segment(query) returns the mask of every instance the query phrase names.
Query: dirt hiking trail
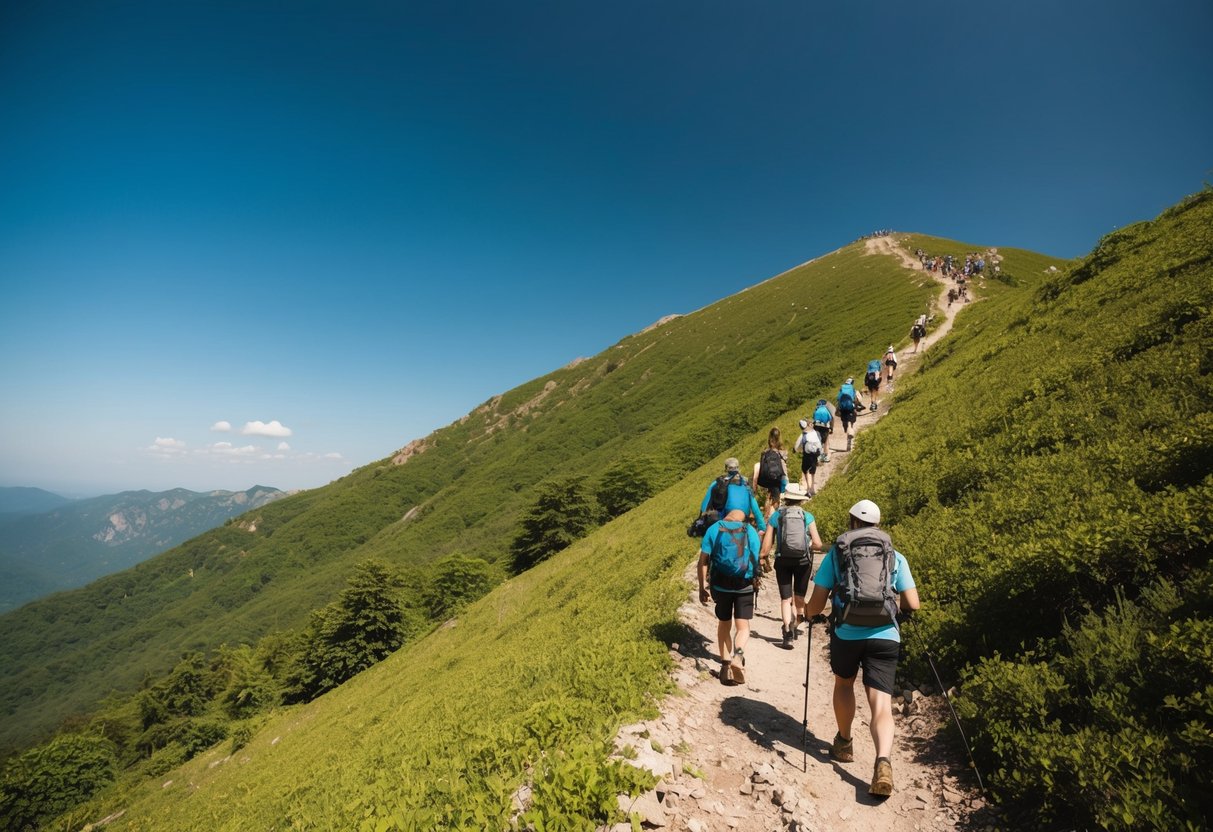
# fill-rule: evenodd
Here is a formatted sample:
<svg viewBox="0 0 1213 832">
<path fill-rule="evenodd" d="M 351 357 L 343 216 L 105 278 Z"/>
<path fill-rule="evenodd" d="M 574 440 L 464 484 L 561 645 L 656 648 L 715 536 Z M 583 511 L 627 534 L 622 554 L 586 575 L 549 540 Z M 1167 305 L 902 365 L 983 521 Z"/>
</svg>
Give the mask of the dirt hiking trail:
<svg viewBox="0 0 1213 832">
<path fill-rule="evenodd" d="M 665 701 L 658 719 L 622 728 L 615 743 L 634 764 L 650 769 L 662 779 L 655 790 L 636 799 L 620 798 L 621 809 L 640 815 L 643 828 L 699 832 L 795 830 L 799 832 L 982 829 L 999 825 L 978 793 L 966 763 L 934 736 L 949 716 L 939 690 L 913 691 L 894 697 L 896 736 L 892 758 L 895 792 L 886 799 L 868 795 L 875 757 L 861 681 L 856 683 L 857 712 L 853 729 L 855 761 L 843 764 L 829 760 L 827 751 L 837 729 L 831 703 L 833 685 L 825 626 L 812 627 L 806 773 L 802 740 L 808 638 L 804 625 L 792 651 L 782 649 L 778 589 L 770 572 L 758 596 L 747 653 L 745 686 L 720 684 L 713 606 L 699 605 L 694 561 L 685 574 L 692 589 L 679 614 L 693 635 L 671 649 L 677 693 Z M 941 293 L 930 334 L 920 342 L 918 354 L 900 352 L 896 379 L 915 369 L 919 355 L 947 333 L 964 302 L 948 305 Z M 889 236 L 866 240 L 867 254 L 897 257 L 917 280 L 928 276 L 916 259 Z M 830 462 L 818 468 L 815 486 L 819 489 L 848 462 L 844 434 L 836 430 L 830 441 Z M 880 410 L 859 416 L 854 445 L 862 444 L 862 432 L 896 404 L 896 386 L 882 392 Z M 873 344 L 873 355 L 883 354 L 886 344 Z M 698 541 L 687 540 L 688 560 Z M 933 276 L 947 291 L 947 278 Z M 632 828 L 622 823 L 609 832 Z"/>
</svg>

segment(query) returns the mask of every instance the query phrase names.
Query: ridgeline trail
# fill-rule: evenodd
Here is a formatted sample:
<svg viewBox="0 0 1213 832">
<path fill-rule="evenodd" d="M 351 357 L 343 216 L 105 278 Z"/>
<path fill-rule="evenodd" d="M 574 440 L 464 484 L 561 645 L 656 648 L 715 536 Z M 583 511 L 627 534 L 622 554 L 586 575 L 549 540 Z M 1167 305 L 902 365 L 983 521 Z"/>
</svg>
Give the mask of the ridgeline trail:
<svg viewBox="0 0 1213 832">
<path fill-rule="evenodd" d="M 655 791 L 634 800 L 620 798 L 622 808 L 639 814 L 646 827 L 695 832 L 853 829 L 866 831 L 979 829 L 993 822 L 963 760 L 934 736 L 949 716 L 938 690 L 907 705 L 903 697 L 895 697 L 894 793 L 886 799 L 868 795 L 875 757 L 861 681 L 856 682 L 855 761 L 843 764 L 830 761 L 827 751 L 837 729 L 831 702 L 833 684 L 825 626 L 813 626 L 809 697 L 807 773 L 802 767 L 806 627 L 792 650 L 782 649 L 778 591 L 773 572 L 765 576 L 756 604 L 747 654 L 746 684 L 725 686 L 719 682 L 714 607 L 698 603 L 695 547 L 699 541 L 687 541 L 689 595 L 679 614 L 694 636 L 672 651 L 678 695 L 667 698 L 657 719 L 622 728 L 615 745 L 633 747 L 635 761 L 662 777 Z M 896 405 L 896 379 L 914 371 L 923 352 L 947 333 L 964 302 L 946 303 L 947 278 L 929 273 L 891 235 L 866 240 L 866 254 L 897 257 L 916 279 L 932 276 L 944 289 L 932 305 L 935 318 L 917 353 L 901 351 L 893 390 L 882 390 L 880 410 L 860 415 L 854 445 L 862 444 L 862 432 Z M 818 490 L 848 462 L 845 436 L 837 427 L 830 439 L 830 462 L 817 468 L 816 483 Z M 883 354 L 886 344 L 872 344 L 873 355 Z M 798 460 L 788 460 L 793 477 L 799 470 Z"/>
</svg>

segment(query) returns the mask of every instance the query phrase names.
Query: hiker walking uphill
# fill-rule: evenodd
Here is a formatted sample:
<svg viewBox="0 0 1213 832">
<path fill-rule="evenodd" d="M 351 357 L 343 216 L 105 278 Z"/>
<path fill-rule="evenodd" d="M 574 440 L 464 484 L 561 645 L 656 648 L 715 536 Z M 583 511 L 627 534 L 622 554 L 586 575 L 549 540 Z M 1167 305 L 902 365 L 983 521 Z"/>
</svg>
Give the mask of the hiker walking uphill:
<svg viewBox="0 0 1213 832">
<path fill-rule="evenodd" d="M 863 670 L 863 683 L 871 714 L 870 728 L 877 755 L 869 793 L 886 797 L 893 792 L 891 757 L 894 735 L 892 695 L 900 648 L 899 623 L 920 606 L 918 595 L 907 560 L 894 549 L 890 536 L 878 527 L 881 518 L 878 506 L 870 500 L 861 500 L 850 508 L 849 530 L 840 535 L 823 560 L 814 579 L 814 590 L 805 610 L 809 619 L 822 612 L 828 598 L 832 608 L 830 620 L 830 665 L 835 677 L 833 704 L 838 729 L 829 753 L 838 762 L 854 761 L 852 726 L 856 711 L 854 684 L 860 666 Z"/>
<path fill-rule="evenodd" d="M 765 520 L 748 482 L 740 473 L 740 464 L 737 458 L 731 457 L 725 461 L 725 474 L 709 483 L 700 507 L 700 517 L 692 527 L 701 526 L 701 533 L 731 510 L 741 510 L 744 519 L 748 517 L 753 519 L 759 532 L 764 531 L 766 526 Z"/>
<path fill-rule="evenodd" d="M 793 450 L 801 455 L 801 469 L 800 488 L 811 496 L 815 495 L 815 475 L 824 446 L 817 430 L 811 427 L 809 421 L 802 418 L 799 423 L 802 432 L 796 441 Z"/>
<path fill-rule="evenodd" d="M 754 465 L 753 481 L 765 491 L 765 516 L 768 520 L 778 503 L 779 496 L 786 488 L 788 481 L 786 462 L 786 451 L 782 450 L 781 433 L 779 427 L 772 427 L 768 437 L 768 448 L 763 451 L 759 462 Z"/>
<path fill-rule="evenodd" d="M 883 356 L 884 372 L 884 380 L 888 386 L 888 390 L 892 393 L 892 388 L 894 377 L 894 372 L 897 366 L 897 359 L 894 347 L 891 343 Z"/>
<path fill-rule="evenodd" d="M 759 571 L 760 542 L 757 532 L 747 523 L 742 510 L 732 510 L 720 521 L 709 527 L 701 543 L 698 567 L 699 599 L 702 605 L 714 599 L 717 622 L 717 638 L 721 666 L 718 676 L 722 684 L 745 684 L 745 647 L 749 638 Z"/>
<path fill-rule="evenodd" d="M 822 447 L 819 462 L 825 463 L 829 461 L 828 446 L 828 440 L 833 430 L 835 416 L 825 399 L 819 399 L 813 414 L 813 427 L 820 438 Z"/>
<path fill-rule="evenodd" d="M 917 353 L 921 339 L 925 337 L 926 333 L 927 316 L 923 313 L 915 322 L 912 326 L 910 334 L 914 344 L 914 348 L 913 352 Z"/>
<path fill-rule="evenodd" d="M 868 393 L 870 410 L 875 413 L 878 409 L 879 397 L 878 398 L 882 377 L 881 359 L 873 359 L 867 363 L 864 383 Z"/>
<path fill-rule="evenodd" d="M 803 510 L 802 504 L 810 495 L 793 483 L 782 495 L 782 507 L 771 516 L 762 543 L 761 557 L 764 564 L 770 563 L 769 558 L 774 547 L 774 569 L 780 596 L 783 648 L 792 650 L 794 641 L 799 635 L 798 625 L 805 617 L 805 604 L 814 554 L 823 548 L 813 515 Z"/>
<path fill-rule="evenodd" d="M 857 417 L 857 393 L 854 387 L 854 380 L 851 376 L 841 385 L 837 398 L 837 413 L 846 436 L 846 450 L 850 451 L 852 447 L 854 428 Z"/>
</svg>

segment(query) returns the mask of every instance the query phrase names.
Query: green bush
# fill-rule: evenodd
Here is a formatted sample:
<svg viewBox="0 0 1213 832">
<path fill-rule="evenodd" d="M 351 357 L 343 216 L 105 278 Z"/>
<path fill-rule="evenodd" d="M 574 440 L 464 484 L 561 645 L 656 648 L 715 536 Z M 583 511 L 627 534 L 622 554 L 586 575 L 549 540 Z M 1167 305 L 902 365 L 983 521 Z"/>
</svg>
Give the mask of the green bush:
<svg viewBox="0 0 1213 832">
<path fill-rule="evenodd" d="M 495 566 L 480 558 L 452 555 L 434 562 L 427 570 L 431 575 L 430 582 L 421 593 L 421 602 L 431 619 L 441 621 L 458 614 L 465 606 L 486 594 L 501 581 L 500 572 Z"/>
<path fill-rule="evenodd" d="M 523 518 L 518 532 L 512 544 L 513 566 L 516 573 L 530 568 L 583 537 L 596 525 L 599 512 L 582 481 L 574 478 L 566 478 L 545 483 L 541 486 L 534 504 Z"/>
<path fill-rule="evenodd" d="M 87 799 L 98 790 L 113 780 L 115 773 L 115 752 L 113 744 L 103 737 L 85 734 L 69 734 L 57 738 L 6 762 L 0 781 L 0 827 L 13 831 L 37 828 L 42 821 L 53 817 Z"/>
</svg>

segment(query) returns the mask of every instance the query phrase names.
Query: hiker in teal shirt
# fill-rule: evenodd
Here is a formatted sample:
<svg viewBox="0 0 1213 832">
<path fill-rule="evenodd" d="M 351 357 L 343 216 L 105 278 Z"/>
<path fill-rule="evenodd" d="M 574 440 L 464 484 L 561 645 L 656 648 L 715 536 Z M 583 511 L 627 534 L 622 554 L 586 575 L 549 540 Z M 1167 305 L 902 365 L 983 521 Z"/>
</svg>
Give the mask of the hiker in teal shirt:
<svg viewBox="0 0 1213 832">
<path fill-rule="evenodd" d="M 765 531 L 766 522 L 753 492 L 745 478 L 740 473 L 740 464 L 737 458 L 729 457 L 725 463 L 725 476 L 728 480 L 726 501 L 723 507 L 718 509 L 721 517 L 734 510 L 739 510 L 754 520 L 759 532 Z M 708 511 L 712 501 L 713 492 L 718 481 L 714 479 L 707 487 L 700 509 L 701 515 Z"/>
<path fill-rule="evenodd" d="M 756 530 L 745 521 L 745 514 L 739 509 L 727 513 L 723 519 L 708 528 L 701 543 L 698 566 L 699 600 L 704 606 L 714 599 L 718 628 L 718 645 L 721 662 L 719 677 L 722 684 L 745 684 L 745 660 L 744 649 L 750 636 L 750 621 L 753 617 L 755 592 L 752 580 L 757 576 L 759 565 L 760 541 Z M 714 557 L 734 557 L 741 556 L 748 565 L 748 573 L 740 577 L 722 574 L 715 569 L 711 570 L 709 591 L 709 571 Z M 729 547 L 733 542 L 744 538 L 744 553 Z M 736 635 L 732 632 L 736 624 Z"/>
</svg>

